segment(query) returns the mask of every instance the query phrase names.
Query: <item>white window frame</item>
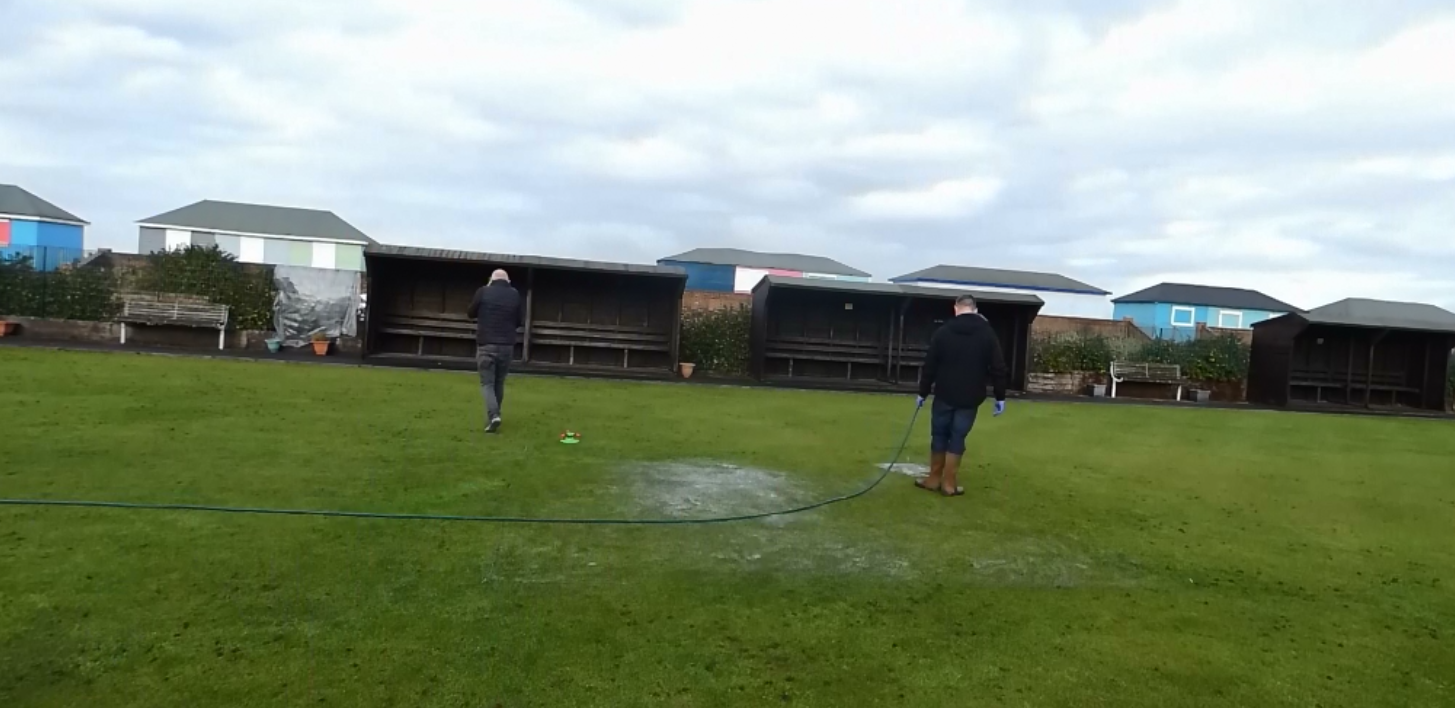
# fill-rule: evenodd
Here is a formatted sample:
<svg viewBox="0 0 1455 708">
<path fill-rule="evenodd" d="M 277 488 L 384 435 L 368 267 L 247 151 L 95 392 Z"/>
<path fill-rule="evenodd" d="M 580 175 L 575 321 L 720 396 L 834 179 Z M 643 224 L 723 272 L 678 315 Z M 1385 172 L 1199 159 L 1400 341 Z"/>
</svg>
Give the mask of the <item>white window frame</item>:
<svg viewBox="0 0 1455 708">
<path fill-rule="evenodd" d="M 1218 328 L 1225 329 L 1240 329 L 1244 328 L 1244 312 L 1232 310 L 1220 310 L 1218 314 L 1217 324 Z M 1230 326 L 1225 324 L 1224 317 L 1236 316 L 1237 320 L 1236 324 Z"/>
<path fill-rule="evenodd" d="M 1172 327 L 1196 327 L 1196 308 L 1189 306 L 1171 306 L 1171 312 L 1170 323 Z M 1187 313 L 1187 321 L 1179 321 L 1178 317 L 1179 313 Z"/>
</svg>

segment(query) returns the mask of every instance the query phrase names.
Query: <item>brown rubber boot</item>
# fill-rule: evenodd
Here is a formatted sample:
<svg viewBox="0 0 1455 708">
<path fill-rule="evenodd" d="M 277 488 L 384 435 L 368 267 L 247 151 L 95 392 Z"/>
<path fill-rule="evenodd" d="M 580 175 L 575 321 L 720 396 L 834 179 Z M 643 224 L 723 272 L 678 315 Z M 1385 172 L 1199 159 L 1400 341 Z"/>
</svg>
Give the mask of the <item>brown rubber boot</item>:
<svg viewBox="0 0 1455 708">
<path fill-rule="evenodd" d="M 945 454 L 944 463 L 940 489 L 941 493 L 947 496 L 958 496 L 964 493 L 963 487 L 958 486 L 958 473 L 962 458 L 961 455 Z"/>
<path fill-rule="evenodd" d="M 945 469 L 946 457 L 945 453 L 932 453 L 930 460 L 930 473 L 926 478 L 916 481 L 916 486 L 933 491 L 940 488 L 941 480 Z"/>
</svg>

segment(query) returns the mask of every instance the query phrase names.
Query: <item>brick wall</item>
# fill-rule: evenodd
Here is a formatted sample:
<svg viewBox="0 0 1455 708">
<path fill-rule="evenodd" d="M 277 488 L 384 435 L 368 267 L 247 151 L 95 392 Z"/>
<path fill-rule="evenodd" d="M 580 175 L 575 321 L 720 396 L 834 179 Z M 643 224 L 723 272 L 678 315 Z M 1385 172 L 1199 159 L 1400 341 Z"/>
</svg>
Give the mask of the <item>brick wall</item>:
<svg viewBox="0 0 1455 708">
<path fill-rule="evenodd" d="M 1231 329 L 1210 327 L 1200 322 L 1197 326 L 1197 331 L 1196 335 L 1198 339 L 1204 339 L 1212 337 L 1231 335 L 1237 338 L 1245 345 L 1252 345 L 1253 333 L 1251 329 Z"/>
<path fill-rule="evenodd" d="M 1036 318 L 1032 325 L 1032 338 L 1074 334 L 1081 336 L 1100 336 L 1112 339 L 1134 339 L 1140 341 L 1150 341 L 1150 337 L 1130 320 L 1107 320 L 1043 315 Z"/>
<path fill-rule="evenodd" d="M 688 291 L 684 293 L 683 304 L 683 314 L 718 310 L 741 306 L 752 307 L 752 295 L 747 293 L 732 293 L 701 291 Z"/>
</svg>

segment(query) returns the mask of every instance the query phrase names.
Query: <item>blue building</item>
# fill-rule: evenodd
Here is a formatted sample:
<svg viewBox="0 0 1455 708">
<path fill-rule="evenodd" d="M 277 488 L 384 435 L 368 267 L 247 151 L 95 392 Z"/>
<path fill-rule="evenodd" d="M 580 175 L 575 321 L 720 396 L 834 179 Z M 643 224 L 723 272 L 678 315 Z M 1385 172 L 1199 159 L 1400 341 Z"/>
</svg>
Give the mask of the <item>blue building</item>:
<svg viewBox="0 0 1455 708">
<path fill-rule="evenodd" d="M 843 281 L 869 282 L 870 274 L 825 257 L 790 254 L 763 253 L 730 248 L 700 248 L 688 252 L 660 259 L 657 265 L 681 267 L 689 274 L 686 290 L 726 293 L 748 294 L 767 275 Z"/>
<path fill-rule="evenodd" d="M 1254 324 L 1287 314 L 1302 312 L 1298 308 L 1256 291 L 1234 288 L 1164 283 L 1113 300 L 1113 318 L 1132 321 L 1151 336 L 1166 339 L 1193 339 L 1199 326 L 1227 329 L 1250 329 Z"/>
<path fill-rule="evenodd" d="M 48 271 L 80 259 L 84 252 L 84 232 L 87 222 L 47 201 L 17 186 L 0 183 L 0 258 L 7 259 L 30 257 L 35 269 Z"/>
</svg>

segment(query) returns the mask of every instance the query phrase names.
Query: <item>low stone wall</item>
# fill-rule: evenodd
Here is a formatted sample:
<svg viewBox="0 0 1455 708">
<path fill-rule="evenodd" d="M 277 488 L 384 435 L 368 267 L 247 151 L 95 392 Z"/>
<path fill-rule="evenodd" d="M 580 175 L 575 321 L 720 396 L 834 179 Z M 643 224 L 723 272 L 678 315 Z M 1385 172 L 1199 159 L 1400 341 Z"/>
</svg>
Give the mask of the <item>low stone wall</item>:
<svg viewBox="0 0 1455 708">
<path fill-rule="evenodd" d="M 1091 395 L 1093 385 L 1109 385 L 1108 374 L 1104 372 L 1072 372 L 1055 374 L 1035 373 L 1029 374 L 1027 380 L 1027 393 L 1055 395 Z M 1198 389 L 1210 391 L 1210 401 L 1225 402 L 1242 402 L 1246 400 L 1246 382 L 1233 382 L 1203 382 L 1191 384 L 1184 389 L 1184 399 L 1191 399 L 1190 390 Z M 1124 382 L 1118 385 L 1118 397 L 1158 400 L 1175 400 L 1176 388 L 1165 385 Z"/>
<path fill-rule="evenodd" d="M 18 330 L 9 335 L 47 342 L 65 343 L 120 344 L 120 323 L 12 317 L 5 317 L 7 321 L 18 323 Z M 199 328 L 134 325 L 127 325 L 127 345 L 194 350 L 217 350 L 217 330 Z M 225 342 L 225 350 L 267 351 L 266 340 L 274 336 L 274 332 L 246 330 L 228 330 Z M 350 357 L 362 357 L 362 342 L 360 338 L 345 337 L 337 340 L 332 348 L 332 354 Z"/>
<path fill-rule="evenodd" d="M 1051 395 L 1090 395 L 1092 385 L 1107 383 L 1105 373 L 1097 372 L 1073 372 L 1056 374 L 1032 373 L 1027 375 L 1027 392 Z"/>
<path fill-rule="evenodd" d="M 24 337 L 48 341 L 95 343 L 119 341 L 119 326 L 112 322 L 98 322 L 59 320 L 5 316 L 6 321 L 17 323 L 18 329 L 9 336 Z"/>
</svg>

